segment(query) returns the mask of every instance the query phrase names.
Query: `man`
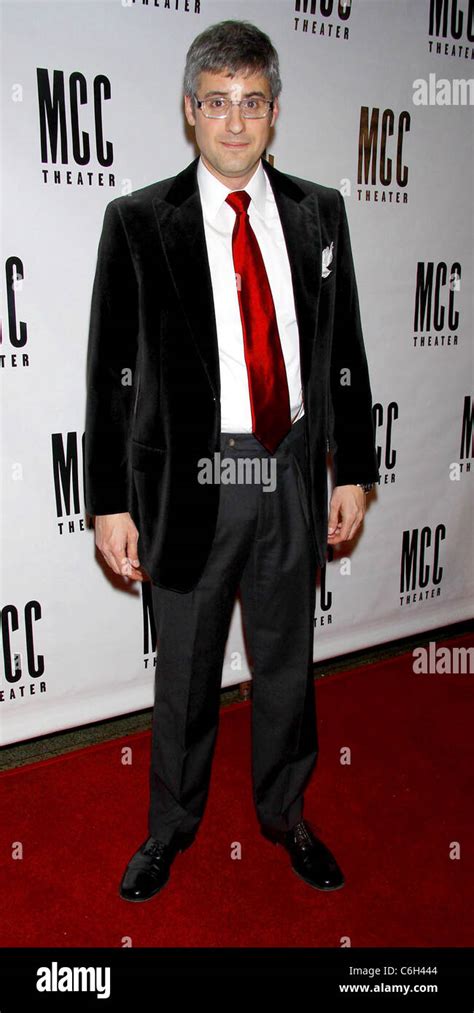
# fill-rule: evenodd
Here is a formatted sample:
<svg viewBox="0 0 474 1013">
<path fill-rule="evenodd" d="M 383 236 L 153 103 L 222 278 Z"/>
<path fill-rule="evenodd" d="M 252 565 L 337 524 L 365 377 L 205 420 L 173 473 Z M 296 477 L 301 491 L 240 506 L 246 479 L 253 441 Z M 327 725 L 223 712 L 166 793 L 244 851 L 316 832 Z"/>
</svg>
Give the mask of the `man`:
<svg viewBox="0 0 474 1013">
<path fill-rule="evenodd" d="M 371 396 L 344 202 L 338 191 L 278 171 L 262 157 L 279 112 L 280 81 L 277 55 L 267 35 L 247 21 L 224 21 L 201 32 L 188 50 L 184 82 L 184 110 L 201 153 L 178 175 L 111 201 L 106 208 L 93 291 L 89 342 L 85 469 L 87 510 L 95 517 L 96 544 L 113 571 L 133 581 L 150 577 L 158 643 L 150 775 L 149 837 L 131 858 L 120 885 L 121 898 L 139 902 L 154 896 L 167 882 L 174 857 L 193 841 L 205 808 L 218 723 L 222 662 L 235 596 L 239 590 L 252 667 L 252 766 L 254 801 L 263 836 L 287 848 L 293 869 L 311 886 L 325 891 L 340 888 L 345 880 L 336 860 L 303 817 L 303 791 L 314 768 L 318 752 L 312 662 L 316 567 L 325 563 L 326 546 L 352 539 L 364 518 L 366 489 L 377 479 Z M 335 481 L 328 518 L 326 452 L 332 445 Z M 133 386 L 122 382 L 132 369 Z"/>
</svg>

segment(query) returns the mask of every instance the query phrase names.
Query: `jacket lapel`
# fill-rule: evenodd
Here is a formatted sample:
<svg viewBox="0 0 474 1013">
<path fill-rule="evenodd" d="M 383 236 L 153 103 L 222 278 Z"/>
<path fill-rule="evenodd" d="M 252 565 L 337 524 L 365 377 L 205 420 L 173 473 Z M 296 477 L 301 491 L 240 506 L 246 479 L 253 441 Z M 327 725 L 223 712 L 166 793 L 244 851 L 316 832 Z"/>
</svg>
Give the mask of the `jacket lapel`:
<svg viewBox="0 0 474 1013">
<path fill-rule="evenodd" d="M 162 243 L 180 303 L 187 320 L 210 383 L 216 397 L 220 397 L 218 343 L 211 278 L 197 177 L 198 157 L 175 177 L 165 199 L 154 198 L 153 203 Z M 317 198 L 315 194 L 305 195 L 298 185 L 263 159 L 263 166 L 268 175 L 276 200 L 287 248 L 293 284 L 296 315 L 300 338 L 300 352 L 303 384 L 308 376 L 312 346 L 316 328 L 321 275 L 321 241 Z"/>
<path fill-rule="evenodd" d="M 315 192 L 306 195 L 297 183 L 263 159 L 263 166 L 268 175 L 275 197 L 287 249 L 292 279 L 296 316 L 299 334 L 302 380 L 304 384 L 308 377 L 312 351 L 317 325 L 322 265 L 322 249 L 318 200 Z"/>
</svg>

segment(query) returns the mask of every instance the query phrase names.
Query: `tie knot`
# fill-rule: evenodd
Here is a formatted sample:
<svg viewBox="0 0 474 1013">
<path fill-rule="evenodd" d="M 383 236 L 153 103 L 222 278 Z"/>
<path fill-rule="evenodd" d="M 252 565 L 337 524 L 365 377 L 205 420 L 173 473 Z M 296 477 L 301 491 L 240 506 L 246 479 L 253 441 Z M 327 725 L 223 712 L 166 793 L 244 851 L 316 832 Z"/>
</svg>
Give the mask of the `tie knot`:
<svg viewBox="0 0 474 1013">
<path fill-rule="evenodd" d="M 241 214 L 247 211 L 251 198 L 248 192 L 244 190 L 232 191 L 225 199 L 228 204 L 232 207 L 236 214 Z"/>
</svg>

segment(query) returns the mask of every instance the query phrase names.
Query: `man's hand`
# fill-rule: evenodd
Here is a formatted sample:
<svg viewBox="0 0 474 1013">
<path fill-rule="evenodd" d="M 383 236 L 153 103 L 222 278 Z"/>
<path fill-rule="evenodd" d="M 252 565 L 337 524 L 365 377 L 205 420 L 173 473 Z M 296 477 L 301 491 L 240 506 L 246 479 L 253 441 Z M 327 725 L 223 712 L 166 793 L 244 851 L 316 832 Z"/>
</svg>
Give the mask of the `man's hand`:
<svg viewBox="0 0 474 1013">
<path fill-rule="evenodd" d="M 95 520 L 95 538 L 97 546 L 107 563 L 115 573 L 123 576 L 126 582 L 136 580 L 143 582 L 148 576 L 140 568 L 137 546 L 139 534 L 129 512 L 106 515 L 96 515 Z"/>
<path fill-rule="evenodd" d="M 333 545 L 353 538 L 364 518 L 366 507 L 366 495 L 363 489 L 356 485 L 344 485 L 334 487 L 331 498 L 328 525 L 328 543 Z"/>
</svg>

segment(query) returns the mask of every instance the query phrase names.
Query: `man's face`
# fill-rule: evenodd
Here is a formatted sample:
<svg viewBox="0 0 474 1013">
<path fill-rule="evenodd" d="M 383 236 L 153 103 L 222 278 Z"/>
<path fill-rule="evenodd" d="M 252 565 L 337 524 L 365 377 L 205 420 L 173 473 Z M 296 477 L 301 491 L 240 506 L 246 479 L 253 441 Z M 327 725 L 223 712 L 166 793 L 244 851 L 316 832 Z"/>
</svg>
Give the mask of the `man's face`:
<svg viewBox="0 0 474 1013">
<path fill-rule="evenodd" d="M 198 107 L 194 111 L 191 96 L 184 96 L 185 112 L 188 122 L 195 127 L 195 136 L 203 161 L 209 170 L 230 189 L 243 188 L 251 177 L 268 142 L 270 131 L 278 115 L 278 99 L 274 100 L 273 112 L 260 119 L 243 119 L 238 106 L 233 106 L 226 119 L 214 119 L 206 117 Z M 199 76 L 196 93 L 199 100 L 216 95 L 225 96 L 234 101 L 257 95 L 268 99 L 272 98 L 267 77 L 260 74 L 229 76 L 223 71 L 219 73 L 202 72 Z"/>
</svg>

